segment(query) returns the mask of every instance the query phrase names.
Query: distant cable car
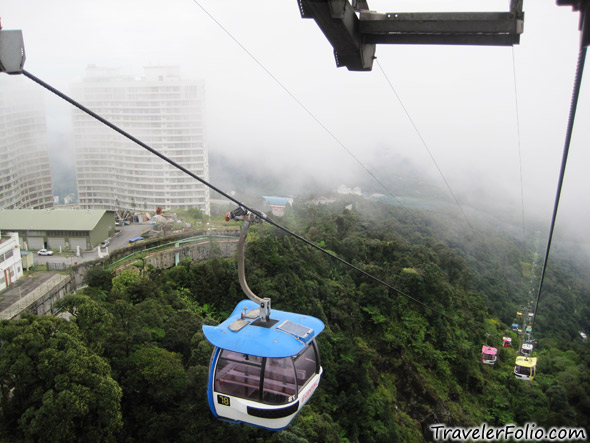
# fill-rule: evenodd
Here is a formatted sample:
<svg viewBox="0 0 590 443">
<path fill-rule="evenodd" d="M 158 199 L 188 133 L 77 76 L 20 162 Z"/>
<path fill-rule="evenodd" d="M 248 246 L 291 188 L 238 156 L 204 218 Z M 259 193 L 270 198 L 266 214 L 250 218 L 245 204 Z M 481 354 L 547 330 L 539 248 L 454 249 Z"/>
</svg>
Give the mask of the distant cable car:
<svg viewBox="0 0 590 443">
<path fill-rule="evenodd" d="M 520 326 L 516 323 L 513 323 L 512 326 L 512 330 L 516 332 L 517 330 L 518 332 L 519 327 Z"/>
<path fill-rule="evenodd" d="M 533 312 L 529 312 L 528 314 L 529 320 L 532 320 L 534 318 L 534 314 Z"/>
<path fill-rule="evenodd" d="M 503 337 L 503 347 L 511 347 L 512 345 L 512 338 L 508 337 Z"/>
<path fill-rule="evenodd" d="M 288 426 L 311 397 L 318 386 L 323 370 L 320 364 L 319 349 L 314 339 L 324 330 L 324 323 L 315 317 L 276 310 L 270 311 L 270 298 L 261 299 L 252 292 L 245 281 L 244 256 L 244 246 L 250 222 L 256 220 L 255 215 L 240 208 L 226 215 L 226 219 L 244 220 L 238 247 L 238 274 L 241 287 L 250 300 L 243 300 L 236 307 L 230 317 L 218 326 L 202 326 L 205 337 L 214 347 L 210 363 L 207 395 L 210 408 L 213 414 L 220 419 L 238 423 L 245 423 L 272 430 L 281 430 Z"/>
<path fill-rule="evenodd" d="M 532 357 L 518 356 L 516 360 L 514 372 L 517 378 L 523 380 L 531 381 L 535 378 L 536 372 L 537 358 Z"/>
<path fill-rule="evenodd" d="M 530 334 L 532 331 L 532 327 L 531 325 L 527 325 L 526 328 L 526 333 Z"/>
<path fill-rule="evenodd" d="M 533 344 L 531 343 L 523 343 L 522 345 L 521 352 L 524 356 L 531 357 L 533 352 Z"/>
<path fill-rule="evenodd" d="M 481 361 L 483 364 L 492 365 L 497 361 L 497 350 L 496 348 L 485 345 L 482 346 Z"/>
<path fill-rule="evenodd" d="M 521 317 L 522 319 L 522 312 L 517 312 L 516 315 L 516 317 L 520 319 Z"/>
</svg>

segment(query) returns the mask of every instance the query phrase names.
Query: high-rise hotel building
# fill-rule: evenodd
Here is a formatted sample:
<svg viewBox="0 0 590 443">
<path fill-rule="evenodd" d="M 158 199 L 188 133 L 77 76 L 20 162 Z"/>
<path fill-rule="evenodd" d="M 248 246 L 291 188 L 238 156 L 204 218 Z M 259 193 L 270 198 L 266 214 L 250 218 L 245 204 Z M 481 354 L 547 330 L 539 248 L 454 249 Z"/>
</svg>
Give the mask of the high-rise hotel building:
<svg viewBox="0 0 590 443">
<path fill-rule="evenodd" d="M 48 148 L 48 141 L 42 88 L 22 76 L 3 76 L 0 80 L 0 209 L 22 209 L 26 208 L 39 209 L 53 207 L 53 197 Z"/>
<path fill-rule="evenodd" d="M 92 67 L 87 68 L 86 77 L 80 82 L 72 85 L 72 94 L 80 102 L 98 114 L 203 179 L 208 180 L 208 155 L 205 139 L 203 119 L 204 84 L 200 81 L 181 79 L 178 67 L 149 67 L 144 69 L 144 76 L 140 78 L 121 75 L 117 69 Z M 182 209 L 197 208 L 209 215 L 209 189 L 193 178 L 89 116 L 75 108 L 73 119 L 74 141 L 76 152 L 76 169 L 79 203 L 82 208 L 115 210 L 124 209 L 153 211 L 157 207 L 164 209 Z"/>
</svg>

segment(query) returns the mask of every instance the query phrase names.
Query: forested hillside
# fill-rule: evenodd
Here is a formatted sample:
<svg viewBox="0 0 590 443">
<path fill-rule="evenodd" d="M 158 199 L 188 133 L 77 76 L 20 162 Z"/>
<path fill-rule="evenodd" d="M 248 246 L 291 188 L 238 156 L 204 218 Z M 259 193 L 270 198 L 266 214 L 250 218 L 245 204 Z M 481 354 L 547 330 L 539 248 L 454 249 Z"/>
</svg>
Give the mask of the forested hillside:
<svg viewBox="0 0 590 443">
<path fill-rule="evenodd" d="M 538 375 L 533 382 L 518 381 L 513 373 L 516 348 L 502 348 L 502 335 L 517 336 L 508 329 L 516 310 L 529 300 L 534 258 L 532 249 L 524 256 L 522 242 L 490 229 L 477 227 L 476 234 L 449 216 L 350 199 L 330 206 L 301 205 L 290 209 L 281 223 L 434 309 L 424 307 L 265 224 L 251 228 L 246 255 L 248 284 L 257 295 L 271 298 L 273 308 L 317 316 L 327 327 L 318 339 L 324 374 L 317 392 L 288 429 L 275 433 L 243 425 L 234 425 L 214 420 L 206 400 L 207 373 L 212 348 L 201 332 L 202 325 L 220 323 L 244 297 L 239 286 L 235 260 L 216 258 L 200 263 L 186 261 L 169 270 L 125 271 L 116 276 L 96 267 L 87 276 L 88 288 L 63 299 L 63 311 L 71 314 L 70 322 L 60 318 L 27 316 L 0 325 L 0 435 L 3 441 L 245 442 L 250 441 L 289 442 L 417 442 L 431 439 L 428 425 L 438 423 L 466 426 L 536 423 L 540 426 L 575 426 L 590 429 L 590 349 L 577 332 L 588 327 L 588 278 L 567 260 L 556 258 L 550 265 L 536 325 Z M 478 357 L 485 341 L 499 349 L 499 362 L 494 366 L 483 366 Z"/>
</svg>

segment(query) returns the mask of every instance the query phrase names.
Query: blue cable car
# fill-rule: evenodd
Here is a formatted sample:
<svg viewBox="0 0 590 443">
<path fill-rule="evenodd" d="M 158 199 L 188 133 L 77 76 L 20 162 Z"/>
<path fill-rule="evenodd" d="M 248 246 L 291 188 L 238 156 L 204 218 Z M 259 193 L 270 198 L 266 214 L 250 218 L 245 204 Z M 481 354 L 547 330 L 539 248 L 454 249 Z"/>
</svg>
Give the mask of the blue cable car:
<svg viewBox="0 0 590 443">
<path fill-rule="evenodd" d="M 213 414 L 220 419 L 238 423 L 245 423 L 272 430 L 280 430 L 286 428 L 311 397 L 318 386 L 323 370 L 320 364 L 319 352 L 315 339 L 324 329 L 324 323 L 315 317 L 275 310 L 271 312 L 270 299 L 257 297 L 250 289 L 245 280 L 244 247 L 250 222 L 259 220 L 254 213 L 239 208 L 226 215 L 226 219 L 244 220 L 238 245 L 238 274 L 241 287 L 250 300 L 242 300 L 236 307 L 230 317 L 218 326 L 202 326 L 205 337 L 214 347 L 210 363 L 207 395 L 210 408 Z"/>
<path fill-rule="evenodd" d="M 317 387 L 323 372 L 315 339 L 324 329 L 324 323 L 314 317 L 275 310 L 266 325 L 260 321 L 258 305 L 250 300 L 244 300 L 238 304 L 230 317 L 218 326 L 203 326 L 204 335 L 215 347 L 211 359 L 207 393 L 210 409 L 217 418 L 247 423 L 272 430 L 279 430 L 288 426 L 312 395 Z"/>
</svg>

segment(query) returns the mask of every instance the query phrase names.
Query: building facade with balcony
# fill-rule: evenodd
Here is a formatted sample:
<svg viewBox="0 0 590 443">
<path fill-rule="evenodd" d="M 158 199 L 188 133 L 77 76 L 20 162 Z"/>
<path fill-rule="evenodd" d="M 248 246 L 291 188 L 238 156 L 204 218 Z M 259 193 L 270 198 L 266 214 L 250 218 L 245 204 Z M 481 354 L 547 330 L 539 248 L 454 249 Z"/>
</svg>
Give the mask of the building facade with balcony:
<svg viewBox="0 0 590 443">
<path fill-rule="evenodd" d="M 18 279 L 23 276 L 23 269 L 20 251 L 18 233 L 0 233 L 0 291 L 11 285 L 13 283 Z"/>
<path fill-rule="evenodd" d="M 50 168 L 44 103 L 42 89 L 25 78 L 17 76 L 4 76 L 0 81 L 0 209 L 16 209 L 25 208 L 42 209 L 53 207 L 53 195 Z"/>
<path fill-rule="evenodd" d="M 202 81 L 181 79 L 178 67 L 145 67 L 145 75 L 140 78 L 121 75 L 117 69 L 88 67 L 84 80 L 72 86 L 72 94 L 80 102 L 98 114 L 203 179 L 209 180 L 208 153 L 205 141 L 203 118 L 204 87 Z M 73 116 L 74 140 L 76 151 L 76 175 L 80 207 L 89 209 L 130 210 L 180 209 L 199 208 L 206 214 L 210 214 L 209 189 L 198 181 L 89 116 L 76 109 Z"/>
</svg>

